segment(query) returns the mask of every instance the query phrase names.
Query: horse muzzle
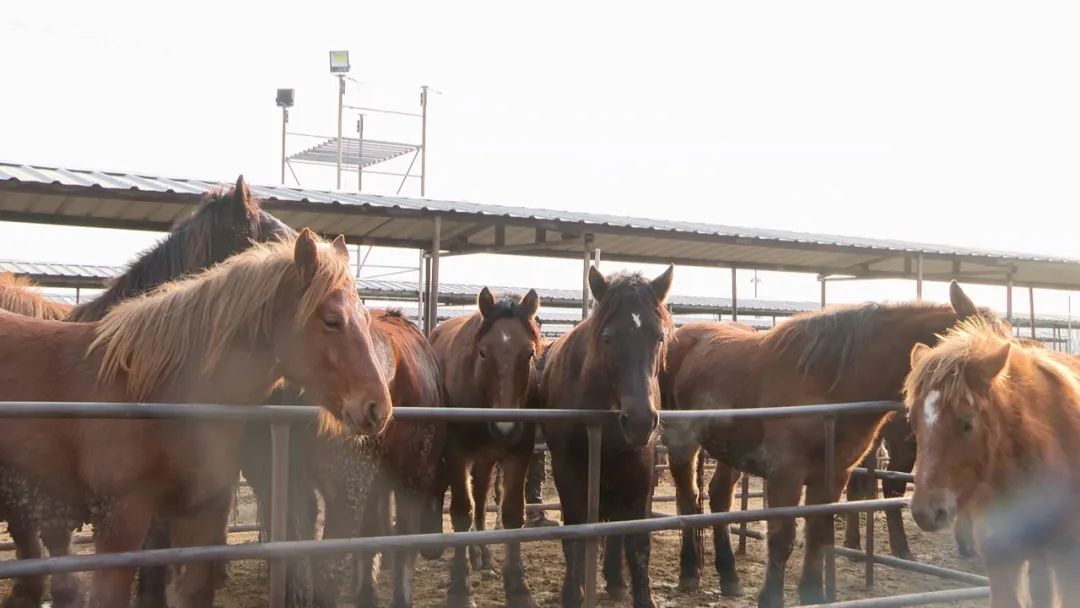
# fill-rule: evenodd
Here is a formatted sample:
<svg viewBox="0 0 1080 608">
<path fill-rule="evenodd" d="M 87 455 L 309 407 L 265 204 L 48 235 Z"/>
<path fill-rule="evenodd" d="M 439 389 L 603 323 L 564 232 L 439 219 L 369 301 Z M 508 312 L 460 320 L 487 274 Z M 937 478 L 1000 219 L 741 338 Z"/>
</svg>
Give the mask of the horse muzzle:
<svg viewBox="0 0 1080 608">
<path fill-rule="evenodd" d="M 342 420 L 349 432 L 358 435 L 377 435 L 385 429 L 392 415 L 392 405 L 388 394 L 384 395 L 365 395 L 347 400 L 343 405 L 341 415 Z"/>
<path fill-rule="evenodd" d="M 520 438 L 523 431 L 523 425 L 518 422 L 492 422 L 487 425 L 489 433 L 496 438 L 511 441 L 515 441 Z"/>
<path fill-rule="evenodd" d="M 659 425 L 659 412 L 651 407 L 645 407 L 630 410 L 623 408 L 618 417 L 618 424 L 625 440 L 631 447 L 637 448 L 644 447 L 650 443 Z"/>
<path fill-rule="evenodd" d="M 911 505 L 912 516 L 920 528 L 926 531 L 938 531 L 951 525 L 955 519 L 957 508 L 956 499 L 952 492 L 945 490 L 930 490 L 922 492 L 916 489 Z"/>
</svg>

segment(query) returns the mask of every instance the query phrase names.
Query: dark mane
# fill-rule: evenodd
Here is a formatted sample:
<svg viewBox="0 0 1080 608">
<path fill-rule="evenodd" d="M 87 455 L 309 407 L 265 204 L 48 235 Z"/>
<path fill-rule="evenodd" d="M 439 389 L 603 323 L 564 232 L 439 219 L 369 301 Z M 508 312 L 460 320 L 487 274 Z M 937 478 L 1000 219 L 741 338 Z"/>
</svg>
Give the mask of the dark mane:
<svg viewBox="0 0 1080 608">
<path fill-rule="evenodd" d="M 764 343 L 780 354 L 802 345 L 797 362 L 799 372 L 803 374 L 816 373 L 837 381 L 841 373 L 862 356 L 870 346 L 884 315 L 890 312 L 905 310 L 953 310 L 947 305 L 919 303 L 881 304 L 871 302 L 863 304 L 836 306 L 798 316 L 779 325 L 765 336 Z"/>
<path fill-rule="evenodd" d="M 531 336 L 537 344 L 541 344 L 541 330 L 533 318 L 527 317 L 516 299 L 508 297 L 498 299 L 488 315 L 484 316 L 481 324 L 476 334 L 476 339 L 483 337 L 492 327 L 496 321 L 504 319 L 518 319 L 528 330 Z"/>
<path fill-rule="evenodd" d="M 590 318 L 593 319 L 592 334 L 593 347 L 599 347 L 602 330 L 626 302 L 640 303 L 645 310 L 651 310 L 659 319 L 661 326 L 665 328 L 665 335 L 669 338 L 674 326 L 672 318 L 667 308 L 658 299 L 651 286 L 651 281 L 638 272 L 620 272 L 608 277 L 608 287 L 602 299 L 597 302 Z"/>
<path fill-rule="evenodd" d="M 227 191 L 219 191 L 206 195 L 200 207 L 189 217 L 177 223 L 172 231 L 162 240 L 132 261 L 123 274 L 112 281 L 106 291 L 93 300 L 77 306 L 67 318 L 73 321 L 92 321 L 102 319 L 110 308 L 119 302 L 141 294 L 178 277 L 206 268 L 245 248 L 259 236 L 259 205 L 249 199 L 244 206 L 245 218 L 237 218 L 235 214 L 235 187 Z"/>
<path fill-rule="evenodd" d="M 422 334 L 416 324 L 409 320 L 401 308 L 396 307 L 373 311 L 376 317 L 384 322 L 391 323 L 405 327 L 422 336 Z"/>
</svg>

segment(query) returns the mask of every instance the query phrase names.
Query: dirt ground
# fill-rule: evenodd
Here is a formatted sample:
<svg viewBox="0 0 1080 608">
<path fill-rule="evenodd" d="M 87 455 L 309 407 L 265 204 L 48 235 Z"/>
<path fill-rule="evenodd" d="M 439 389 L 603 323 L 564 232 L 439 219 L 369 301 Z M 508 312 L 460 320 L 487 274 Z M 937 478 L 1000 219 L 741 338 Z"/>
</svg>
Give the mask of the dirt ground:
<svg viewBox="0 0 1080 608">
<path fill-rule="evenodd" d="M 756 606 L 756 593 L 763 581 L 766 550 L 764 541 L 748 538 L 746 555 L 738 556 L 738 569 L 746 595 L 738 598 L 720 597 L 717 576 L 712 566 L 712 540 L 706 539 L 706 562 L 700 591 L 690 594 L 677 592 L 679 537 L 678 531 L 653 534 L 651 572 L 654 597 L 660 608 L 707 607 L 740 608 Z M 838 600 L 957 588 L 962 584 L 877 566 L 875 587 L 868 591 L 863 584 L 864 565 L 837 557 Z M 554 541 L 522 545 L 528 579 L 539 607 L 557 607 L 564 567 L 561 546 Z M 217 593 L 216 605 L 231 608 L 254 608 L 266 606 L 266 565 L 259 562 L 237 562 L 230 565 L 228 585 Z M 977 559 L 964 559 L 957 556 L 951 533 L 924 534 L 906 517 L 908 537 L 918 559 L 940 566 L 981 573 Z M 449 550 L 442 561 L 418 560 L 414 604 L 419 608 L 441 606 L 448 580 Z M 478 608 L 504 607 L 501 580 L 488 580 L 474 574 L 472 582 Z M 796 548 L 788 567 L 786 596 L 788 605 L 798 605 L 796 586 L 802 558 L 801 548 Z M 243 489 L 235 517 L 241 523 L 252 523 L 255 518 L 254 501 Z M 884 516 L 879 513 L 876 520 L 876 550 L 883 553 L 889 552 Z M 630 602 L 615 602 L 605 596 L 601 578 L 600 607 L 630 606 Z M 230 543 L 257 542 L 255 533 L 230 535 Z M 389 597 L 389 572 L 382 575 L 380 598 L 387 604 Z M 668 479 L 662 479 L 656 495 L 672 495 L 674 491 Z M 653 506 L 656 511 L 674 513 L 674 502 L 658 502 Z M 7 596 L 11 581 L 0 581 L 0 599 Z M 502 547 L 494 547 L 493 551 L 496 567 L 501 563 Z M 985 602 L 965 602 L 948 605 L 966 607 L 985 606 Z M 837 539 L 842 539 L 843 520 L 837 518 Z M 557 501 L 552 488 L 547 488 L 546 502 Z M 0 553 L 0 560 L 15 559 L 12 552 Z M 764 531 L 764 523 L 752 523 L 750 529 Z M 750 508 L 761 508 L 760 499 L 751 499 Z M 495 527 L 493 515 L 488 527 Z M 450 530 L 448 517 L 443 526 Z M 82 551 L 89 551 L 90 547 L 83 544 Z M 0 540 L 9 540 L 5 532 Z"/>
</svg>

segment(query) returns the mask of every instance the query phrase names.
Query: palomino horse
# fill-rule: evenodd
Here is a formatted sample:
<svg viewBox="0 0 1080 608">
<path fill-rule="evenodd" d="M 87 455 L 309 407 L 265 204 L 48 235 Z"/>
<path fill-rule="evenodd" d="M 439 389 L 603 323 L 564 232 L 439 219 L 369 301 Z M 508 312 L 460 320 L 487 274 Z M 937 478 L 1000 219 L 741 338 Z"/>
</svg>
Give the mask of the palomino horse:
<svg viewBox="0 0 1080 608">
<path fill-rule="evenodd" d="M 1080 477 L 1075 466 L 1080 458 L 1080 362 L 1066 355 L 1020 344 L 1005 337 L 977 318 L 964 323 L 947 333 L 934 349 L 918 344 L 911 351 L 912 370 L 904 385 L 908 414 L 916 434 L 918 450 L 915 488 L 910 509 L 919 527 L 932 532 L 950 525 L 959 512 L 967 512 L 973 519 L 977 549 L 987 564 L 993 608 L 1010 608 L 1024 606 L 1021 580 L 1025 562 L 1034 566 L 1043 561 L 1054 571 L 1061 605 L 1069 605 L 1080 596 Z M 1033 597 L 1046 589 L 1031 589 Z"/>
<path fill-rule="evenodd" d="M 963 317 L 994 314 L 978 310 L 954 282 L 951 290 L 952 306 L 925 304 L 882 305 L 872 304 L 832 308 L 791 319 L 766 332 L 755 333 L 719 324 L 679 329 L 670 348 L 665 407 L 676 409 L 744 408 L 897 399 L 909 366 L 906 354 L 915 343 L 931 343 Z M 712 510 L 728 510 L 738 469 L 767 478 L 767 501 L 773 508 L 798 504 L 805 484 L 807 504 L 837 501 L 847 482 L 849 469 L 864 456 L 887 416 L 883 414 L 846 415 L 837 420 L 836 470 L 824 472 L 820 469 L 825 447 L 821 416 L 668 425 L 665 435 L 681 513 L 695 513 L 697 508 L 694 468 L 701 447 L 720 462 L 709 489 Z M 795 522 L 789 519 L 768 521 L 769 564 L 757 605 L 771 608 L 783 605 L 784 571 L 794 545 Z M 830 516 L 807 519 L 804 563 L 799 589 L 802 603 L 823 602 L 823 550 L 832 544 Z M 741 592 L 726 526 L 714 527 L 716 562 L 723 594 L 733 595 Z M 700 553 L 694 533 L 683 534 L 680 584 L 683 589 L 697 588 L 700 578 Z M 825 474 L 833 477 L 833 495 L 825 493 Z"/>
<path fill-rule="evenodd" d="M 523 409 L 533 400 L 536 383 L 534 361 L 542 353 L 543 345 L 535 318 L 540 301 L 534 289 L 519 300 L 507 298 L 496 301 L 486 286 L 478 296 L 478 311 L 469 316 L 451 319 L 439 325 L 429 338 L 439 358 L 449 406 Z M 524 501 L 525 481 L 535 442 L 535 425 L 508 422 L 462 423 L 450 425 L 445 453 L 452 492 L 451 515 L 454 531 L 467 531 L 473 524 L 477 530 L 485 529 L 486 507 L 493 467 L 499 462 L 502 472 L 502 523 L 505 528 L 519 528 L 524 524 L 525 505 Z M 508 605 L 512 608 L 528 607 L 534 604 L 524 574 L 519 543 L 508 543 L 503 570 L 503 581 Z M 465 548 L 457 548 L 454 553 L 450 584 L 447 593 L 447 605 L 456 608 L 472 605 L 471 588 L 468 581 L 469 565 Z M 492 569 L 490 553 L 485 545 L 480 550 L 480 568 L 488 572 Z M 469 474 L 470 464 L 472 468 L 471 497 Z"/>
<path fill-rule="evenodd" d="M 589 286 L 597 303 L 592 315 L 556 341 L 542 358 L 539 404 L 548 409 L 569 408 L 612 410 L 620 414 L 603 425 L 599 513 L 601 520 L 647 519 L 654 485 L 654 443 L 659 420 L 660 393 L 658 377 L 663 366 L 667 341 L 674 327 L 664 303 L 674 275 L 672 266 L 651 282 L 638 274 L 619 274 L 607 279 L 593 266 L 589 273 Z M 552 468 L 565 524 L 581 524 L 587 520 L 587 437 L 584 425 L 573 422 L 544 424 L 543 431 L 552 457 Z M 604 569 L 608 593 L 617 598 L 627 594 L 619 555 L 625 542 L 625 556 L 630 573 L 633 603 L 636 608 L 653 608 L 649 575 L 650 538 L 647 533 L 607 538 Z M 584 540 L 563 540 L 566 571 L 562 592 L 562 606 L 574 608 L 582 604 L 582 578 L 584 571 Z"/>
<path fill-rule="evenodd" d="M 32 282 L 27 279 L 6 272 L 0 274 L 0 310 L 5 310 L 20 315 L 32 318 L 50 320 L 60 320 L 65 318 L 72 308 L 68 305 L 52 301 L 37 292 Z"/>
<path fill-rule="evenodd" d="M 4 300 L 4 293 L 18 297 L 19 306 L 9 299 L 0 303 L 0 307 L 29 316 L 36 316 L 35 311 L 45 311 L 46 317 L 86 322 L 100 320 L 111 306 L 124 299 L 142 294 L 163 283 L 204 269 L 250 246 L 251 242 L 294 236 L 292 229 L 261 208 L 258 200 L 252 197 L 244 179 L 241 175 L 233 188 L 208 194 L 197 210 L 177 224 L 169 235 L 135 261 L 97 298 L 70 310 L 69 306 L 49 302 L 37 294 L 25 290 L 0 288 L 0 300 Z M 6 494 L 26 507 L 18 511 L 23 515 L 20 522 L 9 521 L 9 526 L 27 530 L 27 539 L 33 539 L 38 527 L 51 555 L 66 555 L 70 550 L 70 531 L 82 522 L 71 518 L 80 516 L 61 503 L 49 500 L 37 484 L 8 467 L 0 466 L 0 483 Z M 164 606 L 165 568 L 140 568 L 138 597 L 140 606 Z M 41 602 L 41 583 L 39 579 L 20 579 L 7 603 L 37 607 Z M 52 604 L 58 607 L 70 606 L 78 595 L 77 578 L 53 575 Z M 167 547 L 167 531 L 155 526 L 151 534 L 165 537 L 151 540 L 148 548 Z M 35 540 L 22 543 L 16 538 L 21 551 L 41 551 Z M 39 590 L 34 593 L 23 593 L 24 582 Z M 0 498 L 0 511 L 4 510 L 4 498 Z"/>
<path fill-rule="evenodd" d="M 350 432 L 372 434 L 381 431 L 392 412 L 388 391 L 373 356 L 366 314 L 359 303 L 342 238 L 325 244 L 305 230 L 295 241 L 256 246 L 195 277 L 166 285 L 147 296 L 118 304 L 98 323 L 62 323 L 27 319 L 11 315 L 0 316 L 0 360 L 12 363 L 0 368 L 0 399 L 24 401 L 199 402 L 242 404 L 262 402 L 282 376 L 309 390 L 331 415 L 341 419 Z M 218 540 L 227 520 L 236 473 L 236 455 L 243 423 L 151 420 L 19 419 L 0 425 L 0 460 L 32 473 L 58 498 L 84 507 L 94 524 L 96 552 L 138 550 L 154 515 L 170 519 L 173 546 L 208 544 Z M 213 600 L 212 564 L 187 564 L 175 580 L 176 606 L 206 606 Z M 133 568 L 95 572 L 89 603 L 93 608 L 128 604 Z"/>
</svg>

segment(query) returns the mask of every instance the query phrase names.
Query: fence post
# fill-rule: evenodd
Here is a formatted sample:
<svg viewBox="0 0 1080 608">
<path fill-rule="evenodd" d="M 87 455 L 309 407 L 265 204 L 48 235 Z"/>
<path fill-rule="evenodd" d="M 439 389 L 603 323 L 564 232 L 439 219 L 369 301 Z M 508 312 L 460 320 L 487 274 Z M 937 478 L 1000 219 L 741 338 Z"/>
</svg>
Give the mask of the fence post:
<svg viewBox="0 0 1080 608">
<path fill-rule="evenodd" d="M 865 584 L 868 589 L 874 586 L 874 555 L 875 511 L 871 510 L 867 512 L 865 534 L 866 550 L 867 558 L 865 566 Z M 871 499 L 877 499 L 878 495 L 877 460 L 877 449 L 872 449 L 867 459 L 867 468 L 871 483 L 872 492 Z"/>
<path fill-rule="evenodd" d="M 588 484 L 587 497 L 588 501 L 587 522 L 592 523 L 599 521 L 599 506 L 601 459 L 601 433 L 602 427 L 598 424 L 591 424 L 586 427 L 588 442 Z M 585 608 L 595 608 L 597 600 L 597 566 L 599 537 L 586 540 L 585 548 L 584 599 Z"/>
<path fill-rule="evenodd" d="M 834 414 L 826 415 L 824 422 L 825 430 L 825 493 L 828 501 L 832 501 L 835 491 L 835 452 L 836 418 Z M 828 531 L 830 542 L 826 545 L 824 554 L 825 580 L 825 594 L 827 602 L 834 602 L 836 598 L 836 580 L 835 555 L 833 548 L 835 541 L 835 515 L 830 513 L 826 516 L 828 520 Z"/>
<path fill-rule="evenodd" d="M 289 457 L 289 434 L 290 428 L 288 422 L 273 422 L 271 426 L 272 464 L 271 527 L 270 542 L 286 540 L 286 534 Z M 269 585 L 270 608 L 285 608 L 287 559 L 270 560 Z"/>
</svg>

